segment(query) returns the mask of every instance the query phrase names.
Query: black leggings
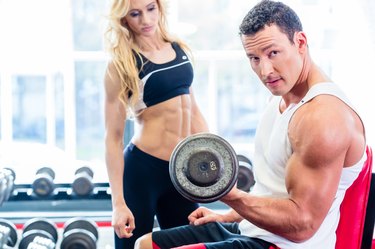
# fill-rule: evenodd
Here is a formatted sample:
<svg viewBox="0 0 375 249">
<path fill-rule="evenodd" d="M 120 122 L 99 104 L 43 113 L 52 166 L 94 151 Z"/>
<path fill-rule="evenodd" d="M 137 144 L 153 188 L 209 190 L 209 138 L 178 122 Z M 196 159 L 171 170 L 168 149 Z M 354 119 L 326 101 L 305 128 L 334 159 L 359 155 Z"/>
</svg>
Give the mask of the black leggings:
<svg viewBox="0 0 375 249">
<path fill-rule="evenodd" d="M 198 207 L 198 204 L 191 202 L 180 195 L 174 187 L 170 179 L 169 172 L 169 162 L 152 156 L 138 149 L 135 145 L 130 143 L 124 151 L 125 166 L 123 179 L 124 185 L 124 197 L 127 205 L 132 212 L 135 218 L 135 224 L 136 228 L 133 232 L 133 236 L 127 239 L 119 239 L 115 233 L 115 249 L 133 249 L 136 239 L 143 235 L 152 231 L 154 222 L 154 216 L 156 215 L 160 228 L 163 229 L 188 224 L 188 215 Z"/>
<path fill-rule="evenodd" d="M 227 223 L 211 222 L 213 223 L 208 223 L 198 226 L 188 225 L 161 231 L 156 231 L 152 233 L 152 240 L 155 245 L 161 249 L 167 249 L 187 245 L 204 244 L 205 249 L 267 249 L 278 248 L 274 245 L 261 239 L 247 237 L 240 234 L 240 231 L 238 227 L 238 223 Z M 202 248 L 201 246 L 196 248 Z"/>
</svg>

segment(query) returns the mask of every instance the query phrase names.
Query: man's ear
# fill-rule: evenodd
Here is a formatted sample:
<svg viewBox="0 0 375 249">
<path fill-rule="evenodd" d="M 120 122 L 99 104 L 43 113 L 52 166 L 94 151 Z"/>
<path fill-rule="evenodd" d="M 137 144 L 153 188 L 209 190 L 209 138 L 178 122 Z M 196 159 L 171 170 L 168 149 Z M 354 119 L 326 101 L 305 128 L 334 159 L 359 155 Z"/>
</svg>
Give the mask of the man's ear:
<svg viewBox="0 0 375 249">
<path fill-rule="evenodd" d="M 300 32 L 296 32 L 294 37 L 295 41 L 294 41 L 295 43 L 298 47 L 300 51 L 303 51 L 307 49 L 308 47 L 306 34 L 302 31 L 298 31 Z"/>
</svg>

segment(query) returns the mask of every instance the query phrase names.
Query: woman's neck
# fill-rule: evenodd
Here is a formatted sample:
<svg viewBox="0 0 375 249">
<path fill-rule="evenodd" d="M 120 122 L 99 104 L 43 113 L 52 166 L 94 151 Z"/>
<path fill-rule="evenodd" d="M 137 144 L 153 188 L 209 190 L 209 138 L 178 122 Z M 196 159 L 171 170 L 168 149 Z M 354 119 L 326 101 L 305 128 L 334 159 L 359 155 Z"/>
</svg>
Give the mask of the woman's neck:
<svg viewBox="0 0 375 249">
<path fill-rule="evenodd" d="M 150 51 L 160 50 L 164 47 L 167 42 L 159 36 L 156 36 L 152 37 L 140 37 L 137 39 L 136 40 L 137 45 L 141 51 L 147 52 Z"/>
</svg>

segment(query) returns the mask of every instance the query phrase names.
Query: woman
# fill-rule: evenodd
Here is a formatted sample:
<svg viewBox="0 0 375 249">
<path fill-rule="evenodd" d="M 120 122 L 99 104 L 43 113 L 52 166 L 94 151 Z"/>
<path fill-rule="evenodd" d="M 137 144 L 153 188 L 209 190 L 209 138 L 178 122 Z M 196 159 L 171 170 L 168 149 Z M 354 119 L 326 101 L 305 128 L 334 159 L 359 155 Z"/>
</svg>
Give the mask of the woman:
<svg viewBox="0 0 375 249">
<path fill-rule="evenodd" d="M 132 248 L 136 239 L 142 235 L 152 230 L 155 214 L 161 229 L 189 223 L 187 217 L 198 205 L 183 198 L 174 188 L 169 177 L 168 161 L 175 146 L 184 138 L 194 133 L 208 131 L 207 125 L 196 103 L 191 86 L 193 79 L 193 70 L 187 54 L 187 47 L 180 41 L 167 34 L 165 16 L 165 4 L 163 0 L 113 0 L 110 11 L 108 27 L 106 31 L 106 44 L 111 57 L 105 76 L 106 163 L 112 195 L 113 218 L 112 223 L 116 234 L 115 239 L 115 248 Z M 136 125 L 134 135 L 124 151 L 123 140 L 126 118 L 134 118 Z"/>
</svg>

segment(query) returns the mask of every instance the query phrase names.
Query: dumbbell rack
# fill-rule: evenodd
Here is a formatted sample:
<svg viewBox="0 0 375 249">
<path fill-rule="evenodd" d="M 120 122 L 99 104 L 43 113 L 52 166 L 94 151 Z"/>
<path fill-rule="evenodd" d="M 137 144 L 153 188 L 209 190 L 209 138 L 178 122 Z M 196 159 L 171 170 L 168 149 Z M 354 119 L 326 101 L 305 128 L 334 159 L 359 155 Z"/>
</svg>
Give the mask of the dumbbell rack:
<svg viewBox="0 0 375 249">
<path fill-rule="evenodd" d="M 31 184 L 15 184 L 13 189 L 12 194 L 7 202 L 4 202 L 0 209 L 0 213 L 2 217 L 8 217 L 13 219 L 34 217 L 36 213 L 42 213 L 41 215 L 46 216 L 59 217 L 70 216 L 79 214 L 98 216 L 109 216 L 112 209 L 110 200 L 111 196 L 109 185 L 108 183 L 94 183 L 94 189 L 90 195 L 82 196 L 75 195 L 72 190 L 71 184 L 65 183 L 55 183 L 55 188 L 53 194 L 43 197 L 36 195 L 33 191 Z"/>
<path fill-rule="evenodd" d="M 61 235 L 63 225 L 69 218 L 83 216 L 94 219 L 100 228 L 99 244 L 99 248 L 112 248 L 107 245 L 113 245 L 113 231 L 111 227 L 111 217 L 112 213 L 111 196 L 111 192 L 108 183 L 94 183 L 94 187 L 92 193 L 86 196 L 78 196 L 73 193 L 71 183 L 55 183 L 54 193 L 45 197 L 41 197 L 33 193 L 32 184 L 15 184 L 10 198 L 0 206 L 0 217 L 7 219 L 15 224 L 19 233 L 27 220 L 37 217 L 42 217 L 47 218 L 55 222 Z M 216 203 L 204 204 L 210 208 L 223 209 L 225 204 L 218 202 Z"/>
<path fill-rule="evenodd" d="M 92 194 L 85 196 L 78 196 L 73 193 L 72 189 L 72 185 L 67 183 L 56 183 L 55 186 L 54 193 L 51 195 L 45 197 L 41 197 L 34 194 L 32 188 L 31 184 L 19 184 L 14 185 L 13 192 L 8 201 L 24 201 L 53 200 L 70 200 L 85 199 L 108 200 L 112 197 L 110 196 L 109 183 L 94 183 L 94 189 Z"/>
<path fill-rule="evenodd" d="M 99 227 L 103 226 L 102 222 L 98 222 L 91 218 L 85 217 L 74 217 L 70 218 L 64 222 L 57 222 L 50 218 L 41 218 L 35 217 L 26 221 L 26 223 L 20 224 L 15 223 L 7 219 L 0 218 L 0 238 L 3 234 L 3 239 L 0 244 L 1 249 L 6 245 L 6 248 L 29 248 L 28 245 L 33 244 L 32 248 L 80 248 L 91 249 L 112 248 L 113 242 L 112 243 L 113 234 L 113 230 L 107 230 L 107 234 L 103 234 L 103 229 L 101 235 L 99 235 Z M 36 245 L 50 245 L 46 247 L 40 247 Z M 103 225 L 108 227 L 106 224 Z"/>
<path fill-rule="evenodd" d="M 73 192 L 71 183 L 54 183 L 54 190 L 51 195 L 43 197 L 36 195 L 33 191 L 32 184 L 15 184 L 10 198 L 0 206 L 0 217 L 9 220 L 15 224 L 20 234 L 24 224 L 30 219 L 37 217 L 47 218 L 56 223 L 61 236 L 63 224 L 72 217 L 86 217 L 95 220 L 100 228 L 99 248 L 103 248 L 108 245 L 112 245 L 113 233 L 110 225 L 112 208 L 111 203 L 111 193 L 108 183 L 93 183 L 94 187 L 91 194 L 84 196 L 78 196 Z"/>
</svg>

